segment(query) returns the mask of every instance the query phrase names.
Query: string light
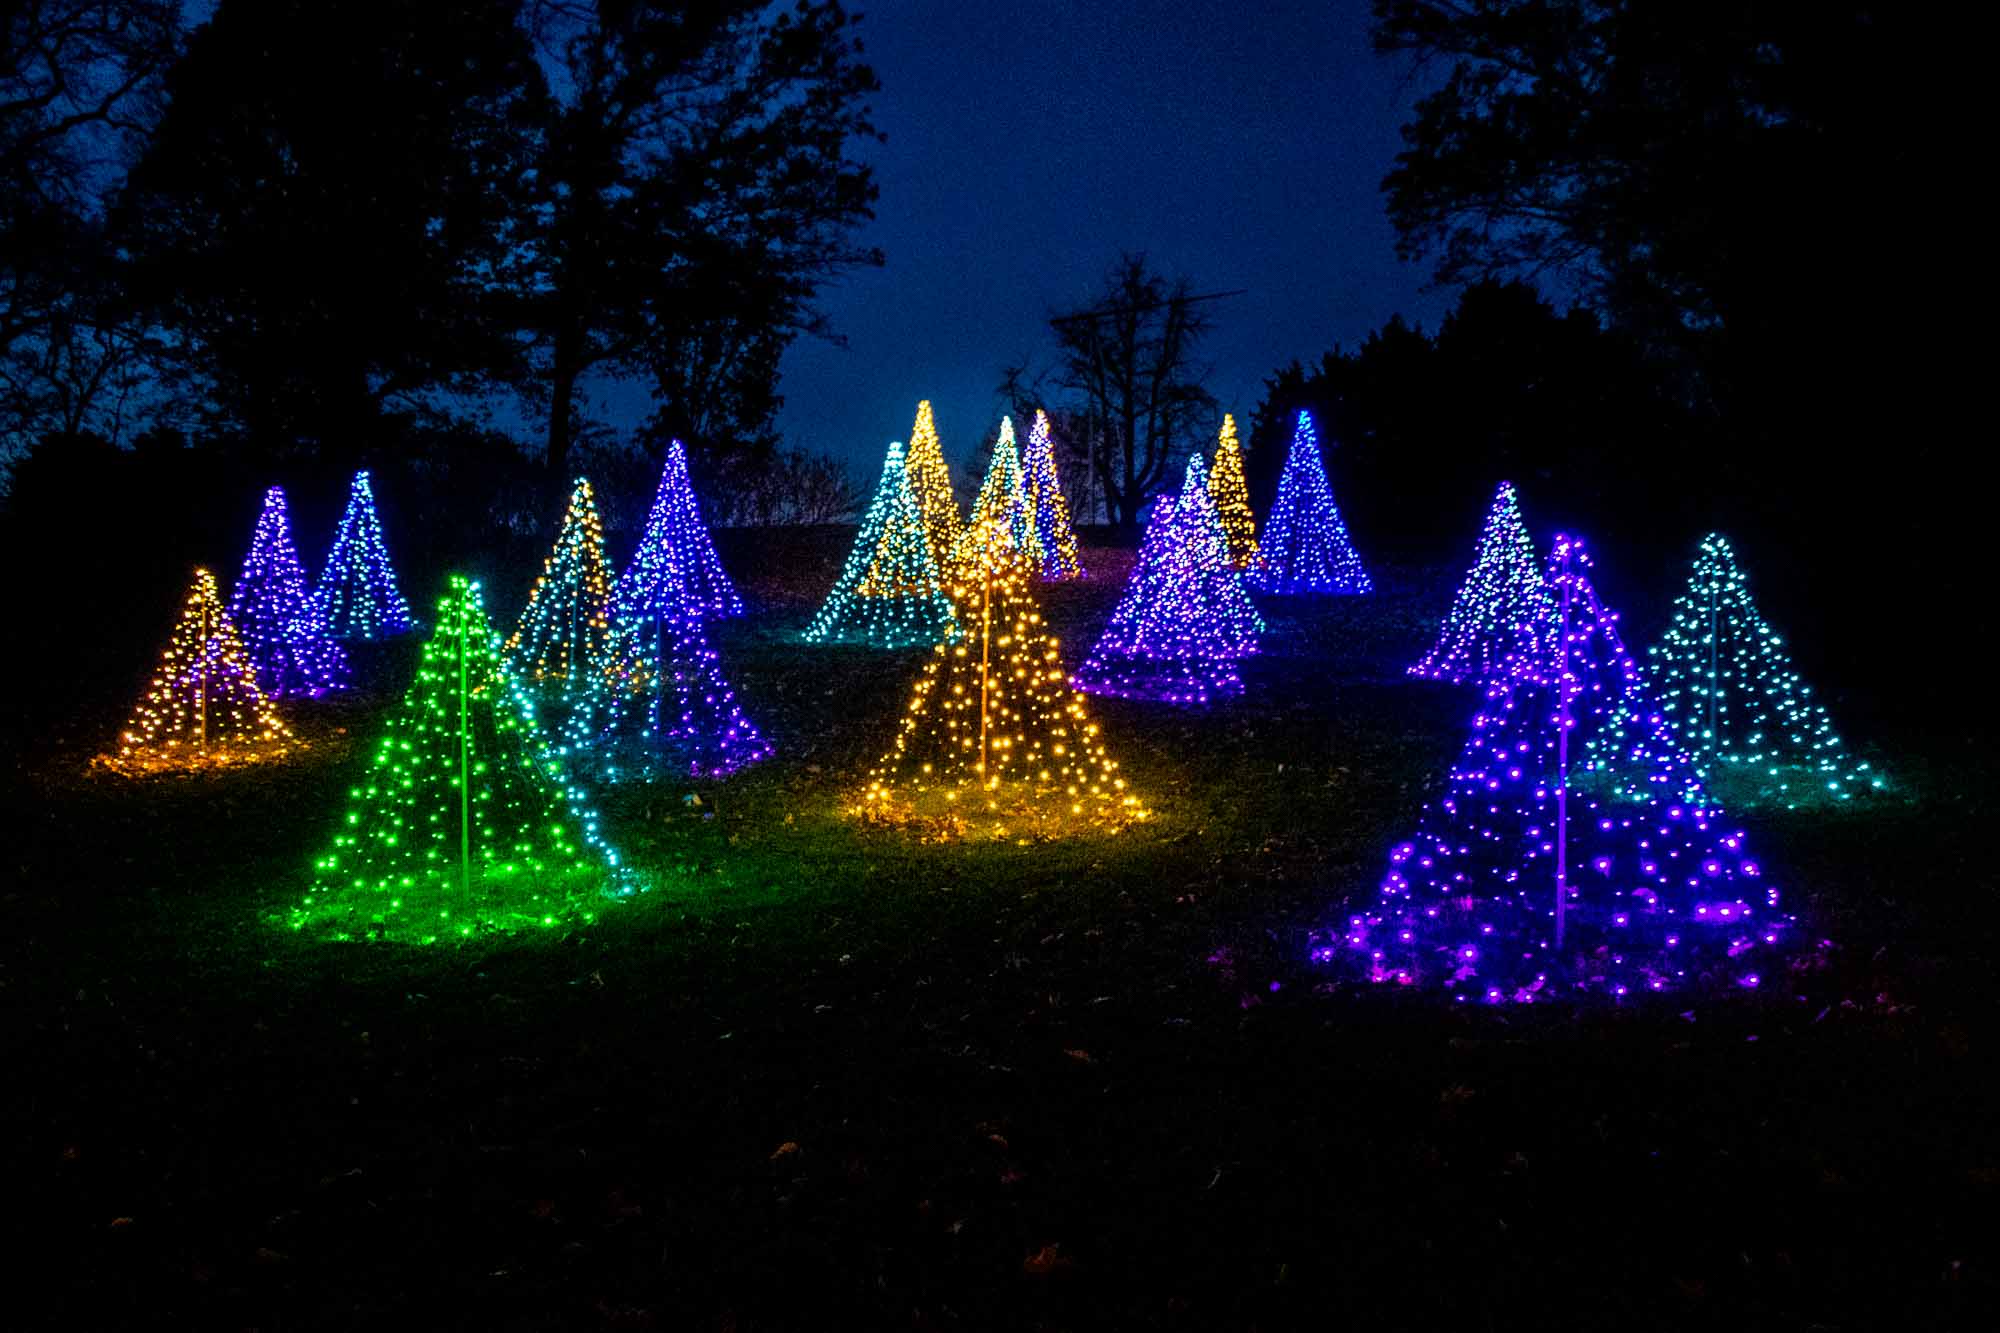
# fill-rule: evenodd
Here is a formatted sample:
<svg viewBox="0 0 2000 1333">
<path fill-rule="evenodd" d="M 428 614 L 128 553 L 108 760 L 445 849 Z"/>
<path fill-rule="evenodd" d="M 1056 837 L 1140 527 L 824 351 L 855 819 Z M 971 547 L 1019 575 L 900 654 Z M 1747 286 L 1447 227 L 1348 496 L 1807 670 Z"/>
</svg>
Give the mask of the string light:
<svg viewBox="0 0 2000 1333">
<path fill-rule="evenodd" d="M 722 566 L 707 527 L 702 522 L 690 482 L 684 444 L 676 438 L 668 450 L 658 490 L 634 557 L 612 592 L 612 615 L 643 620 L 657 597 L 657 583 L 671 571 L 684 581 L 687 599 L 698 614 L 710 619 L 743 616 L 744 605 Z"/>
<path fill-rule="evenodd" d="M 286 495 L 281 487 L 268 488 L 258 522 L 230 600 L 229 617 L 241 634 L 260 687 L 268 697 L 317 696 L 346 686 L 348 665 L 345 651 L 329 634 L 317 603 L 307 590 L 306 577 L 290 532 Z"/>
<path fill-rule="evenodd" d="M 702 612 L 690 596 L 689 581 L 667 566 L 652 580 L 650 597 L 614 613 L 611 659 L 620 664 L 610 681 L 596 675 L 564 726 L 564 751 L 606 783 L 666 776 L 718 778 L 767 757 L 773 749 L 738 705 L 704 629 Z M 682 548 L 669 544 L 660 548 L 669 564 L 680 559 Z"/>
<path fill-rule="evenodd" d="M 936 568 L 944 571 L 963 531 L 963 525 L 929 401 L 924 399 L 918 405 L 906 457 L 906 470 Z"/>
<path fill-rule="evenodd" d="M 1459 588 L 1433 648 L 1407 670 L 1409 675 L 1458 683 L 1540 674 L 1550 650 L 1551 606 L 1531 538 L 1522 519 L 1512 483 L 1502 481 L 1486 517 L 1469 572 Z"/>
<path fill-rule="evenodd" d="M 996 516 L 976 524 L 965 572 L 950 588 L 963 630 L 958 638 L 938 643 L 910 695 L 892 746 L 872 772 L 855 812 L 872 821 L 919 824 L 956 833 L 975 829 L 991 836 L 1062 833 L 1079 824 L 1116 830 L 1149 815 L 1107 754 L 1098 724 L 1090 719 L 1082 696 L 1069 689 L 1058 641 L 1044 628 L 1041 612 L 1027 584 L 1039 566 L 1017 543 L 1013 526 Z"/>
<path fill-rule="evenodd" d="M 426 943 L 495 931 L 558 927 L 596 919 L 596 900 L 637 888 L 599 832 L 599 818 L 562 778 L 530 699 L 505 665 L 477 583 L 453 575 L 411 687 L 385 728 L 364 778 L 350 790 L 348 807 L 305 900 L 291 915 L 290 925 L 340 938 L 387 938 Z"/>
<path fill-rule="evenodd" d="M 1253 587 L 1268 593 L 1299 595 L 1366 594 L 1373 587 L 1345 528 L 1332 493 L 1310 413 L 1301 410 L 1274 504 L 1259 545 L 1260 565 L 1249 574 Z"/>
<path fill-rule="evenodd" d="M 1229 558 L 1226 538 L 1210 500 L 1209 475 L 1199 454 L 1190 458 L 1180 496 L 1157 498 L 1131 579 L 1101 638 L 1072 679 L 1073 686 L 1086 692 L 1183 704 L 1202 704 L 1243 691 L 1237 660 L 1254 653 L 1264 625 Z"/>
<path fill-rule="evenodd" d="M 880 482 L 862 523 L 844 569 L 802 637 L 808 642 L 854 641 L 890 649 L 934 642 L 953 633 L 953 609 L 943 588 L 906 470 L 902 444 L 889 445 Z"/>
<path fill-rule="evenodd" d="M 1648 649 L 1648 677 L 1662 716 L 1705 777 L 1752 801 L 1780 803 L 1790 810 L 1810 800 L 1849 801 L 1857 790 L 1880 790 L 1884 777 L 1850 755 L 1825 710 L 1794 668 L 1783 640 L 1759 614 L 1730 544 L 1718 533 L 1702 538 L 1686 590 L 1674 602 L 1671 621 L 1661 641 Z M 1622 794 L 1633 786 L 1624 757 L 1634 717 L 1623 711 L 1591 754 L 1594 767 L 1608 775 Z"/>
<path fill-rule="evenodd" d="M 300 745 L 259 686 L 237 629 L 221 603 L 217 585 L 210 571 L 198 567 L 156 673 L 119 738 L 119 749 L 96 758 L 96 764 L 127 775 L 219 768 L 280 758 Z"/>
<path fill-rule="evenodd" d="M 1037 409 L 1023 458 L 1023 487 L 1031 524 L 1036 533 L 1042 557 L 1041 577 L 1048 582 L 1082 578 L 1083 572 L 1078 556 L 1077 543 L 1066 499 L 1061 487 L 1056 466 L 1050 422 L 1046 411 Z"/>
<path fill-rule="evenodd" d="M 352 480 L 349 499 L 315 592 L 324 622 L 333 636 L 344 639 L 377 639 L 405 633 L 416 627 L 410 609 L 399 589 L 382 534 L 368 471 L 358 471 Z"/>
<path fill-rule="evenodd" d="M 608 605 L 611 583 L 601 526 L 590 481 L 577 480 L 556 542 L 531 592 L 516 629 L 503 648 L 512 668 L 531 684 L 557 683 L 565 700 L 588 688 L 591 679 L 610 669 Z"/>
<path fill-rule="evenodd" d="M 1424 810 L 1416 837 L 1394 848 L 1380 888 L 1314 956 L 1349 961 L 1375 983 L 1439 986 L 1463 1001 L 1528 1002 L 1564 993 L 1585 992 L 1613 997 L 1679 990 L 1709 979 L 1755 987 L 1796 927 L 1738 831 L 1707 799 L 1685 800 L 1687 759 L 1667 744 L 1648 746 L 1653 776 L 1636 802 L 1605 805 L 1572 784 L 1572 766 L 1607 720 L 1612 701 L 1644 693 L 1608 613 L 1596 597 L 1582 544 L 1558 535 L 1549 573 L 1557 626 L 1547 679 L 1493 679 L 1445 794 Z"/>
<path fill-rule="evenodd" d="M 1249 502 L 1243 456 L 1233 415 L 1225 414 L 1219 435 L 1210 482 L 1210 496 L 1226 539 L 1230 560 L 1237 570 L 1249 570 L 1258 563 L 1258 544 L 1254 515 Z"/>
<path fill-rule="evenodd" d="M 947 576 L 966 578 L 977 572 L 981 540 L 975 534 L 980 525 L 994 521 L 1007 527 L 1009 541 L 1036 572 L 1044 567 L 1044 554 L 1025 491 L 1023 474 L 1011 417 L 1003 416 L 988 470 L 974 504 L 969 524 L 952 550 L 951 560 L 947 564 Z"/>
</svg>

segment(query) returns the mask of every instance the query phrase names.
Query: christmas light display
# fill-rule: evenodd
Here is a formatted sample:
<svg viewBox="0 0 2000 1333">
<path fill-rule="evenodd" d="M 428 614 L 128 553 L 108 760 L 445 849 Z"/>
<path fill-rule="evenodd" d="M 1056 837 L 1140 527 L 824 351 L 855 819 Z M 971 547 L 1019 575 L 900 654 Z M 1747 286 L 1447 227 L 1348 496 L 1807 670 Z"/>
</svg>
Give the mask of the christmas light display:
<svg viewBox="0 0 2000 1333">
<path fill-rule="evenodd" d="M 633 558 L 613 590 L 611 609 L 614 617 L 645 618 L 640 608 L 657 601 L 656 583 L 671 571 L 684 582 L 689 604 L 704 618 L 726 618 L 744 615 L 743 603 L 721 564 L 707 527 L 703 524 L 691 486 L 683 442 L 674 439 L 668 451 L 655 500 Z"/>
<path fill-rule="evenodd" d="M 1059 833 L 1080 825 L 1116 830 L 1149 814 L 1110 758 L 1082 697 L 1069 688 L 1058 641 L 1048 633 L 1028 584 L 1040 565 L 1018 546 L 1013 526 L 995 516 L 973 527 L 973 556 L 950 592 L 961 619 L 961 636 L 938 643 L 912 691 L 893 745 L 872 773 L 856 809 L 865 819 L 1003 836 Z"/>
<path fill-rule="evenodd" d="M 282 487 L 269 487 L 251 544 L 229 602 L 229 617 L 241 634 L 260 687 L 268 697 L 317 696 L 346 685 L 348 665 L 345 651 L 330 637 L 316 600 L 308 593 L 306 577 L 290 532 L 286 497 Z"/>
<path fill-rule="evenodd" d="M 1825 710 L 1793 667 L 1783 641 L 1759 615 L 1730 544 L 1718 533 L 1701 540 L 1687 589 L 1675 600 L 1671 622 L 1661 641 L 1648 649 L 1648 677 L 1658 710 L 1706 779 L 1747 800 L 1780 803 L 1792 809 L 1809 800 L 1850 801 L 1856 792 L 1883 788 L 1883 777 L 1849 754 Z M 1605 773 L 1619 792 L 1630 795 L 1635 780 L 1626 757 L 1636 715 L 1626 709 L 1591 750 L 1592 766 Z"/>
<path fill-rule="evenodd" d="M 1409 675 L 1454 682 L 1478 682 L 1520 675 L 1539 675 L 1550 651 L 1551 606 L 1532 541 L 1523 522 L 1512 483 L 1501 482 L 1486 518 L 1469 572 L 1459 588 L 1434 646 L 1407 671 Z"/>
<path fill-rule="evenodd" d="M 330 634 L 343 639 L 377 639 L 407 632 L 416 626 L 390 563 L 374 501 L 369 472 L 359 470 L 352 480 L 349 499 L 314 595 Z"/>
<path fill-rule="evenodd" d="M 1570 781 L 1584 745 L 1605 723 L 1609 704 L 1634 692 L 1634 669 L 1592 587 L 1582 545 L 1559 535 L 1550 567 L 1557 633 L 1546 679 L 1492 680 L 1445 794 L 1424 810 L 1416 837 L 1394 849 L 1381 887 L 1334 937 L 1313 951 L 1321 961 L 1346 961 L 1374 982 L 1441 987 L 1460 1001 L 1524 1003 L 1569 992 L 1622 996 L 1715 983 L 1758 987 L 1797 930 L 1739 830 L 1707 799 L 1685 799 L 1687 759 L 1666 741 L 1648 748 L 1655 777 L 1637 803 L 1600 802 Z"/>
<path fill-rule="evenodd" d="M 881 478 L 842 573 L 802 637 L 808 642 L 855 641 L 886 649 L 931 643 L 954 632 L 952 605 L 944 591 L 908 478 L 901 443 L 890 444 Z"/>
<path fill-rule="evenodd" d="M 532 685 L 555 684 L 565 700 L 588 688 L 592 678 L 611 669 L 608 609 L 611 586 L 600 521 L 589 480 L 577 480 L 556 543 L 530 593 L 516 630 L 503 649 L 514 670 Z"/>
<path fill-rule="evenodd" d="M 1218 440 L 1213 468 L 1210 475 L 1210 496 L 1226 539 L 1231 562 L 1239 570 L 1250 570 L 1258 561 L 1258 544 L 1255 521 L 1249 500 L 1242 452 L 1233 415 L 1225 414 Z"/>
<path fill-rule="evenodd" d="M 1156 499 L 1137 565 L 1105 631 L 1071 681 L 1085 692 L 1195 705 L 1242 692 L 1237 660 L 1255 652 L 1264 625 L 1229 558 L 1226 539 L 1210 501 L 1208 473 L 1199 455 L 1190 458 L 1181 495 Z"/>
<path fill-rule="evenodd" d="M 1364 594 L 1373 591 L 1371 582 L 1346 531 L 1333 496 L 1310 414 L 1301 410 L 1275 502 L 1259 545 L 1259 564 L 1250 574 L 1252 586 L 1267 593 L 1297 595 Z"/>
<path fill-rule="evenodd" d="M 989 466 L 966 528 L 954 547 L 947 565 L 947 576 L 960 579 L 969 578 L 978 571 L 982 542 L 975 532 L 984 523 L 997 522 L 1007 527 L 1010 544 L 1037 572 L 1044 567 L 1044 555 L 1026 494 L 1020 457 L 1010 416 L 1003 416 Z"/>
<path fill-rule="evenodd" d="M 601 897 L 636 888 L 599 832 L 597 817 L 561 776 L 531 702 L 504 662 L 477 583 L 455 575 L 439 603 L 436 629 L 424 647 L 416 678 L 386 727 L 326 854 L 317 861 L 313 885 L 289 924 L 340 938 L 391 938 L 417 943 L 458 939 L 490 931 L 555 927 L 593 919 Z"/>
<path fill-rule="evenodd" d="M 595 677 L 564 725 L 564 748 L 578 768 L 607 783 L 667 776 L 717 778 L 769 756 L 772 747 L 738 705 L 703 628 L 703 616 L 690 595 L 688 581 L 669 568 L 650 582 L 647 600 L 630 602 L 614 612 L 612 657 L 620 666 L 609 683 Z M 680 548 L 667 546 L 665 559 L 678 560 Z"/>
<path fill-rule="evenodd" d="M 943 456 L 930 402 L 925 400 L 919 402 L 906 455 L 906 471 L 936 567 L 943 572 L 963 532 L 963 526 L 948 469 Z"/>
<path fill-rule="evenodd" d="M 1083 573 L 1078 556 L 1077 543 L 1067 503 L 1061 488 L 1055 461 L 1050 422 L 1046 412 L 1037 409 L 1022 462 L 1025 501 L 1041 552 L 1041 577 L 1051 582 L 1081 578 Z"/>
<path fill-rule="evenodd" d="M 237 630 L 222 603 L 211 572 L 198 568 L 156 673 L 119 738 L 119 748 L 94 762 L 127 775 L 226 767 L 278 758 L 299 745 L 260 687 Z"/>
</svg>

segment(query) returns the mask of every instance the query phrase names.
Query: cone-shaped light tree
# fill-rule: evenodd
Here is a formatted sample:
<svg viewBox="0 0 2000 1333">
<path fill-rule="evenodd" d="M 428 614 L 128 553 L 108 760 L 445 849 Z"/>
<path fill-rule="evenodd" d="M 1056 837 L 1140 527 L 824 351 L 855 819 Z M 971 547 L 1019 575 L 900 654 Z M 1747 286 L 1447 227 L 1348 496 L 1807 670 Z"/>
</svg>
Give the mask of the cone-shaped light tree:
<svg viewBox="0 0 2000 1333">
<path fill-rule="evenodd" d="M 1072 580 L 1083 576 L 1068 504 L 1061 487 L 1055 459 L 1051 425 L 1046 411 L 1037 409 L 1022 462 L 1025 499 L 1041 552 L 1041 577 L 1047 581 Z"/>
<path fill-rule="evenodd" d="M 348 666 L 345 650 L 329 635 L 318 604 L 308 591 L 306 576 L 290 531 L 286 496 L 281 486 L 268 488 L 252 540 L 230 600 L 229 616 L 240 632 L 261 689 L 270 697 L 302 696 L 314 697 L 346 686 Z"/>
<path fill-rule="evenodd" d="M 592 487 L 587 479 L 577 480 L 558 537 L 504 651 L 515 672 L 530 686 L 555 686 L 566 700 L 589 688 L 592 680 L 612 669 L 608 607 L 612 583 Z"/>
<path fill-rule="evenodd" d="M 1199 455 L 1190 458 L 1183 489 L 1178 497 L 1160 497 L 1155 503 L 1136 567 L 1103 635 L 1071 681 L 1085 692 L 1196 705 L 1242 692 L 1238 660 L 1255 652 L 1263 624 L 1229 559 L 1226 540 L 1211 504 L 1206 467 Z"/>
<path fill-rule="evenodd" d="M 910 485 L 901 443 L 890 444 L 882 476 L 841 575 L 802 637 L 808 642 L 852 641 L 884 648 L 899 648 L 935 642 L 953 632 L 953 609 L 943 587 Z"/>
<path fill-rule="evenodd" d="M 864 818 L 887 823 L 914 823 L 939 833 L 976 832 L 986 836 L 1053 835 L 1088 826 L 1116 829 L 1148 816 L 1109 755 L 1082 696 L 1070 688 L 1058 641 L 1047 632 L 1029 585 L 1040 564 L 1018 545 L 1013 526 L 997 516 L 973 526 L 973 557 L 951 589 L 962 633 L 936 645 L 903 711 L 893 745 L 872 772 L 856 808 Z"/>
<path fill-rule="evenodd" d="M 1558 631 L 1547 679 L 1493 680 L 1443 795 L 1423 811 L 1416 836 L 1392 850 L 1388 875 L 1315 956 L 1348 965 L 1375 982 L 1435 987 L 1473 1003 L 1525 1002 L 1582 991 L 1614 997 L 1711 984 L 1756 987 L 1768 979 L 1796 930 L 1742 832 L 1705 798 L 1685 799 L 1687 760 L 1663 733 L 1647 747 L 1654 776 L 1642 801 L 1600 801 L 1572 782 L 1585 746 L 1619 700 L 1644 689 L 1592 587 L 1581 544 L 1559 535 L 1550 568 Z"/>
<path fill-rule="evenodd" d="M 1759 614 L 1729 542 L 1713 532 L 1701 541 L 1688 586 L 1675 601 L 1670 624 L 1661 640 L 1649 649 L 1647 665 L 1652 698 L 1677 739 L 1707 780 L 1740 799 L 1795 808 L 1807 802 L 1851 800 L 1854 794 L 1884 787 L 1883 777 L 1847 750 L 1826 710 L 1797 673 L 1781 638 Z M 1592 749 L 1592 759 L 1620 792 L 1630 794 L 1637 778 L 1626 756 L 1629 737 L 1642 720 L 1627 709 Z"/>
<path fill-rule="evenodd" d="M 594 679 L 564 725 L 564 748 L 578 770 L 606 783 L 671 776 L 717 778 L 769 756 L 772 748 L 737 703 L 706 634 L 703 615 L 689 595 L 689 583 L 669 568 L 650 582 L 646 600 L 627 602 L 613 611 L 613 659 L 620 664 L 613 680 Z M 678 558 L 678 548 L 667 547 L 668 559 Z"/>
<path fill-rule="evenodd" d="M 940 572 L 944 570 L 963 532 L 963 524 L 929 400 L 922 400 L 918 406 L 906 455 L 906 469 L 923 528 L 929 542 L 933 559 Z"/>
<path fill-rule="evenodd" d="M 1226 539 L 1231 562 L 1237 570 L 1250 570 L 1258 561 L 1258 544 L 1254 515 L 1249 502 L 1243 455 L 1233 415 L 1225 414 L 1220 431 L 1209 484 L 1211 500 Z"/>
<path fill-rule="evenodd" d="M 1550 651 L 1553 628 L 1552 608 L 1531 538 L 1522 519 L 1512 483 L 1502 481 L 1486 517 L 1467 576 L 1459 588 L 1434 646 L 1407 671 L 1414 676 L 1454 682 L 1476 682 L 1540 674 Z"/>
<path fill-rule="evenodd" d="M 117 750 L 99 756 L 95 763 L 127 775 L 218 768 L 278 758 L 297 748 L 299 744 L 259 686 L 238 631 L 222 604 L 214 577 L 205 569 L 196 569 L 183 609 L 166 646 L 157 671 L 120 736 Z"/>
<path fill-rule="evenodd" d="M 400 590 L 384 541 L 368 471 L 357 471 L 351 483 L 349 499 L 314 594 L 329 632 L 340 639 L 377 639 L 409 632 L 416 624 Z"/>
<path fill-rule="evenodd" d="M 676 438 L 668 450 L 656 496 L 632 560 L 613 590 L 612 615 L 634 619 L 634 609 L 652 604 L 658 598 L 654 585 L 671 571 L 683 580 L 689 604 L 704 618 L 724 618 L 744 615 L 744 605 L 722 566 L 707 527 L 703 524 L 689 478 L 685 445 Z"/>
<path fill-rule="evenodd" d="M 1310 412 L 1300 412 L 1276 499 L 1259 543 L 1259 562 L 1250 575 L 1252 586 L 1269 593 L 1296 595 L 1361 594 L 1372 592 L 1372 584 L 1348 535 L 1333 496 Z"/>
<path fill-rule="evenodd" d="M 975 532 L 983 523 L 996 522 L 1006 527 L 1011 547 L 1029 562 L 1030 569 L 1039 572 L 1045 559 L 1025 488 L 1024 475 L 1011 417 L 1003 416 L 988 468 L 967 526 L 953 549 L 946 574 L 953 579 L 969 579 L 978 570 L 985 541 Z"/>
<path fill-rule="evenodd" d="M 457 939 L 489 931 L 555 927 L 592 919 L 603 895 L 632 888 L 578 791 L 565 783 L 529 699 L 503 661 L 500 642 L 488 623 L 478 584 L 454 575 L 438 607 L 435 631 L 426 643 L 415 680 L 388 723 L 326 853 L 317 861 L 312 889 L 290 917 L 293 927 L 343 938 L 392 938 L 415 943 Z"/>
</svg>

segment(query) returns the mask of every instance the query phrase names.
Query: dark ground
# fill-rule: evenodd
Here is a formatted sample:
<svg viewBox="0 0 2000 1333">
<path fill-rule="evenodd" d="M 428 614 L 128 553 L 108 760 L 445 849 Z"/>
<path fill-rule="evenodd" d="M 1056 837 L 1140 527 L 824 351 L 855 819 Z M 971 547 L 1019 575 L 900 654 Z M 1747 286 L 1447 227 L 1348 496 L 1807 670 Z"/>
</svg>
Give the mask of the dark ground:
<svg viewBox="0 0 2000 1333">
<path fill-rule="evenodd" d="M 1994 881 L 1985 849 L 1996 787 L 1989 762 L 1964 736 L 1928 734 L 1829 688 L 1836 715 L 1896 776 L 1897 795 L 1864 811 L 1745 819 L 1797 910 L 1837 945 L 1832 970 L 1779 992 L 1628 1011 L 1460 1012 L 1421 997 L 1355 994 L 1303 963 L 1305 933 L 1365 889 L 1460 742 L 1468 696 L 1402 679 L 1459 571 L 1385 571 L 1383 596 L 1276 614 L 1246 700 L 1205 714 L 1099 700 L 1110 743 L 1162 817 L 1134 835 L 1037 846 L 929 846 L 851 826 L 837 808 L 884 744 L 915 660 L 788 643 L 833 575 L 845 539 L 825 531 L 723 546 L 756 613 L 719 631 L 725 668 L 781 755 L 685 805 L 680 787 L 606 803 L 613 840 L 671 883 L 582 936 L 466 949 L 312 945 L 260 922 L 295 899 L 408 654 L 377 654 L 378 698 L 302 713 L 314 750 L 297 765 L 218 778 L 126 782 L 77 771 L 114 730 L 153 652 L 154 610 L 107 683 L 65 682 L 97 702 L 53 725 L 22 715 L 0 944 L 10 1324 L 61 1327 L 865 1329 L 1939 1328 L 2000 1318 Z M 1117 594 L 1118 572 L 1049 594 L 1052 617 L 1080 653 Z"/>
</svg>

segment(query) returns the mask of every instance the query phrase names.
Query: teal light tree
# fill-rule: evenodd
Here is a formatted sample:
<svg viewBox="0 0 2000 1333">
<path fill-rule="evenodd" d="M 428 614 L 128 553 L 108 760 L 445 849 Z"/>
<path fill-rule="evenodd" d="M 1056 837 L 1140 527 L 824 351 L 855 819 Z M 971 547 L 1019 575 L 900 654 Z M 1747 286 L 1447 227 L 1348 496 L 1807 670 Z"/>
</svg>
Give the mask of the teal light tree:
<svg viewBox="0 0 2000 1333">
<path fill-rule="evenodd" d="M 1731 545 L 1718 533 L 1702 538 L 1686 589 L 1676 599 L 1665 635 L 1648 650 L 1647 673 L 1658 712 L 1708 781 L 1740 800 L 1796 807 L 1810 802 L 1851 800 L 1856 793 L 1882 789 L 1885 779 L 1846 749 L 1826 710 L 1795 670 L 1783 640 L 1759 614 Z M 1631 794 L 1637 781 L 1625 756 L 1629 736 L 1647 720 L 1626 709 L 1592 753 L 1593 763 L 1622 794 Z"/>
<path fill-rule="evenodd" d="M 408 605 L 401 594 L 382 534 L 368 471 L 355 473 L 348 502 L 314 594 L 330 633 L 341 639 L 377 639 L 402 634 L 416 627 Z"/>
<path fill-rule="evenodd" d="M 492 931 L 553 928 L 593 919 L 602 898 L 635 888 L 576 788 L 566 783 L 528 698 L 505 666 L 477 584 L 455 575 L 438 606 L 437 627 L 424 648 L 416 678 L 387 725 L 327 852 L 317 861 L 312 889 L 290 916 L 293 928 L 338 938 L 385 938 L 421 943 L 464 938 Z"/>
<path fill-rule="evenodd" d="M 517 674 L 534 686 L 552 686 L 567 700 L 589 687 L 591 680 L 611 669 L 608 606 L 611 584 L 601 527 L 590 481 L 577 480 L 558 537 L 504 651 Z"/>
<path fill-rule="evenodd" d="M 1497 490 L 1475 549 L 1473 563 L 1456 595 L 1434 646 L 1407 670 L 1409 675 L 1453 682 L 1475 682 L 1541 674 L 1549 653 L 1554 625 L 1548 589 L 1542 577 L 1533 542 L 1522 519 L 1513 485 L 1503 481 Z"/>
<path fill-rule="evenodd" d="M 951 634 L 954 623 L 952 604 L 943 587 L 908 474 L 902 444 L 890 444 L 878 488 L 864 517 L 844 570 L 802 636 L 809 643 L 849 641 L 890 649 L 933 644 Z"/>
</svg>

